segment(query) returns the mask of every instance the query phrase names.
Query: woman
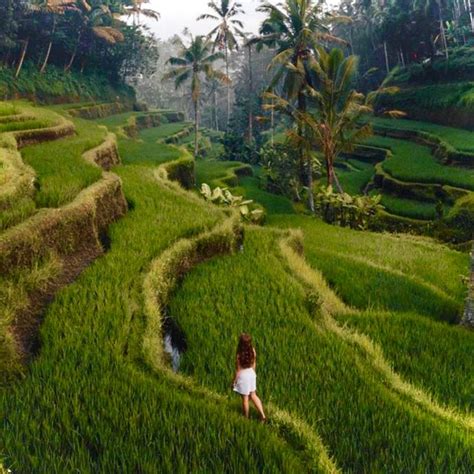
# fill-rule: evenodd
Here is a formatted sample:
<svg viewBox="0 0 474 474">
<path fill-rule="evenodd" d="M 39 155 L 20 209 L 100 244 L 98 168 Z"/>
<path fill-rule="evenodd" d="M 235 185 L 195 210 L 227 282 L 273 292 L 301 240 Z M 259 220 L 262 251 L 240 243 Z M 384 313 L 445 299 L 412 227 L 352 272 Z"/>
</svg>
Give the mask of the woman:
<svg viewBox="0 0 474 474">
<path fill-rule="evenodd" d="M 233 383 L 233 390 L 241 395 L 242 399 L 242 410 L 245 417 L 249 418 L 249 397 L 258 411 L 262 422 L 266 422 L 266 417 L 263 408 L 262 403 L 256 393 L 256 352 L 252 344 L 252 340 L 250 335 L 243 333 L 240 337 L 237 349 L 236 362 L 236 372 Z"/>
</svg>

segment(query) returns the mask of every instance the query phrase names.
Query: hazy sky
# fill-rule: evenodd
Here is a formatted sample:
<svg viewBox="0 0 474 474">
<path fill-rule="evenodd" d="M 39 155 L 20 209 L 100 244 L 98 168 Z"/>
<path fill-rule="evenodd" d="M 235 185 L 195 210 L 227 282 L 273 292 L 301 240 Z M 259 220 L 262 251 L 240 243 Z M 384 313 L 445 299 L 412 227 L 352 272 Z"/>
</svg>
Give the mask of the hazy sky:
<svg viewBox="0 0 474 474">
<path fill-rule="evenodd" d="M 147 7 L 152 8 L 160 12 L 162 18 L 157 22 L 149 21 L 145 21 L 158 38 L 167 39 L 177 33 L 181 33 L 186 26 L 195 34 L 207 34 L 214 23 L 206 21 L 201 21 L 197 22 L 196 19 L 200 14 L 209 11 L 207 5 L 210 0 L 151 0 Z M 237 17 L 244 22 L 246 32 L 252 32 L 256 33 L 259 25 L 262 19 L 262 15 L 256 12 L 256 8 L 261 4 L 260 0 L 239 0 L 243 7 L 246 13 L 243 17 Z M 278 3 L 276 0 L 271 3 Z"/>
</svg>

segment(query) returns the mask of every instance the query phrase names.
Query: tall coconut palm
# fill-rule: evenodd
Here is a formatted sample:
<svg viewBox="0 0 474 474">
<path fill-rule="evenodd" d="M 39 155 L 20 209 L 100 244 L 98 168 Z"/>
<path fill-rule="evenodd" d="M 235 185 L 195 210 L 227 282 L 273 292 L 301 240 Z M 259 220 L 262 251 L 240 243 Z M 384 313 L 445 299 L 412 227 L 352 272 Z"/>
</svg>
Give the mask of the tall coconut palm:
<svg viewBox="0 0 474 474">
<path fill-rule="evenodd" d="M 214 12 L 200 15 L 197 20 L 212 20 L 220 22 L 209 34 L 210 38 L 214 37 L 214 47 L 224 51 L 224 55 L 226 71 L 226 76 L 230 78 L 229 71 L 229 53 L 234 50 L 238 49 L 238 42 L 236 35 L 241 34 L 244 27 L 242 22 L 234 17 L 244 13 L 241 3 L 226 0 L 220 0 L 220 2 L 214 1 L 209 2 L 208 7 Z M 231 102 L 230 81 L 227 86 L 227 128 L 230 120 Z"/>
<path fill-rule="evenodd" d="M 119 0 L 118 3 L 119 8 L 121 5 L 121 13 L 133 18 L 134 25 L 140 25 L 140 19 L 142 15 L 153 20 L 157 21 L 160 19 L 160 15 L 158 11 L 148 8 L 146 8 L 142 5 L 149 3 L 151 0 L 130 0 L 130 5 L 123 5 L 123 2 Z"/>
<path fill-rule="evenodd" d="M 296 109 L 303 114 L 307 108 L 307 100 L 304 90 L 311 82 L 310 70 L 315 60 L 315 53 L 318 45 L 323 41 L 342 41 L 331 35 L 323 17 L 320 3 L 310 0 L 286 0 L 282 3 L 277 5 L 266 2 L 257 9 L 267 15 L 260 28 L 260 36 L 253 41 L 259 49 L 266 45 L 276 51 L 270 66 L 276 69 L 273 79 L 268 90 L 273 90 L 280 84 L 284 97 L 289 101 L 296 101 Z M 300 165 L 305 171 L 308 194 L 308 206 L 314 213 L 313 179 L 312 158 L 306 153 L 304 148 L 300 148 Z M 301 129 L 298 134 L 304 135 L 305 124 L 300 122 Z"/>
<path fill-rule="evenodd" d="M 301 141 L 306 148 L 310 149 L 316 147 L 322 151 L 326 167 L 328 185 L 336 185 L 339 192 L 343 192 L 335 171 L 335 163 L 342 153 L 352 151 L 355 145 L 372 133 L 371 125 L 367 123 L 360 125 L 361 118 L 373 111 L 372 105 L 377 96 L 382 93 L 395 93 L 397 88 L 388 88 L 380 89 L 365 96 L 354 89 L 355 79 L 357 72 L 357 57 L 352 55 L 345 58 L 341 50 L 336 48 L 327 53 L 324 48 L 318 47 L 318 59 L 311 65 L 311 71 L 314 75 L 314 86 L 306 86 L 304 93 L 311 99 L 313 107 L 307 111 L 301 111 L 284 98 L 273 95 L 268 97 L 275 101 L 277 109 L 290 113 L 297 123 L 303 126 L 298 129 L 305 129 L 305 134 L 290 132 L 290 137 L 297 141 Z M 386 113 L 393 117 L 399 116 L 401 112 L 391 111 Z"/>
<path fill-rule="evenodd" d="M 29 0 L 25 5 L 26 20 L 28 21 L 28 26 L 26 29 L 31 29 L 32 23 L 36 21 L 36 16 L 38 15 L 42 16 L 51 15 L 53 24 L 51 36 L 44 62 L 41 68 L 41 72 L 44 72 L 48 62 L 52 46 L 53 38 L 56 27 L 56 15 L 63 13 L 65 9 L 73 6 L 73 0 Z M 30 36 L 29 33 L 23 41 L 23 45 L 21 49 L 20 55 L 15 74 L 16 79 L 19 76 L 30 44 Z"/>
<path fill-rule="evenodd" d="M 229 79 L 225 74 L 212 68 L 215 62 L 223 58 L 223 54 L 213 52 L 212 44 L 209 40 L 202 36 L 195 37 L 189 34 L 190 42 L 187 47 L 180 39 L 175 40 L 180 48 L 179 55 L 175 57 L 171 57 L 167 62 L 173 67 L 168 73 L 164 75 L 164 80 L 174 79 L 176 89 L 186 84 L 190 84 L 192 101 L 194 112 L 195 138 L 194 147 L 194 154 L 197 158 L 199 151 L 199 110 L 202 85 L 203 79 L 215 79 L 223 83 L 228 83 Z"/>
<path fill-rule="evenodd" d="M 89 4 L 86 0 L 74 0 L 75 7 L 74 12 L 77 18 L 77 35 L 72 53 L 69 61 L 65 67 L 65 71 L 68 71 L 72 66 L 80 49 L 82 36 L 89 34 L 104 41 L 109 45 L 113 45 L 124 41 L 124 35 L 117 26 L 113 11 L 106 5 Z"/>
<path fill-rule="evenodd" d="M 75 9 L 74 0 L 39 0 L 35 6 L 36 11 L 50 16 L 52 21 L 52 26 L 51 30 L 50 37 L 44 60 L 40 69 L 40 72 L 43 73 L 46 69 L 50 56 L 53 44 L 57 23 L 57 19 L 58 15 L 62 15 L 67 9 Z"/>
</svg>

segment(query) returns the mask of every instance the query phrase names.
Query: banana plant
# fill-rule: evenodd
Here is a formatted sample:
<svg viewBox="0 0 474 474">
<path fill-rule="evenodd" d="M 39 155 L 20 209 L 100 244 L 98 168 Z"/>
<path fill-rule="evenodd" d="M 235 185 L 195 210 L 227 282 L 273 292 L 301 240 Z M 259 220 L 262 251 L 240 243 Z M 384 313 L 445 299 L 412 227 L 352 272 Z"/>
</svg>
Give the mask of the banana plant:
<svg viewBox="0 0 474 474">
<path fill-rule="evenodd" d="M 205 200 L 214 204 L 237 208 L 238 208 L 242 219 L 246 221 L 256 223 L 260 222 L 263 216 L 263 211 L 260 209 L 251 209 L 252 200 L 244 200 L 243 196 L 233 195 L 229 189 L 217 187 L 213 189 L 207 184 L 203 183 L 201 186 L 201 194 Z"/>
</svg>

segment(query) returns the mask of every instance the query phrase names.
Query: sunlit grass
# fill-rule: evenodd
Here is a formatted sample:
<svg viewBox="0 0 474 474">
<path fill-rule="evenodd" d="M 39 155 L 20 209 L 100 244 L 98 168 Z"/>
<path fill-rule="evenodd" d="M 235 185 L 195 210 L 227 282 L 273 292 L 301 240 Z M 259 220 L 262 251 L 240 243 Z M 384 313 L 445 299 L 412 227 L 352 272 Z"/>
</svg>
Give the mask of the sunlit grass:
<svg viewBox="0 0 474 474">
<path fill-rule="evenodd" d="M 314 267 L 322 271 L 328 281 L 348 304 L 362 309 L 376 307 L 398 311 L 414 311 L 436 319 L 455 321 L 459 318 L 466 291 L 463 276 L 467 274 L 468 264 L 468 256 L 421 238 L 416 239 L 406 236 L 395 236 L 355 231 L 326 224 L 316 219 L 302 216 L 278 216 L 269 219 L 270 224 L 286 227 L 294 227 L 301 228 L 305 235 L 305 247 L 307 258 Z"/>
<path fill-rule="evenodd" d="M 439 217 L 436 209 L 437 205 L 435 202 L 414 200 L 416 199 L 403 198 L 385 193 L 382 196 L 381 203 L 389 213 L 415 219 L 428 220 L 434 220 Z M 442 205 L 443 215 L 447 215 L 451 207 L 443 203 Z M 380 190 L 375 190 L 372 194 L 380 194 Z"/>
<path fill-rule="evenodd" d="M 35 196 L 36 207 L 58 207 L 72 201 L 80 191 L 100 179 L 102 173 L 101 169 L 87 162 L 82 156 L 84 152 L 101 144 L 105 139 L 106 131 L 93 123 L 85 120 L 74 119 L 77 134 L 74 136 L 29 147 L 22 149 L 23 160 L 34 169 L 37 175 L 39 189 Z"/>
<path fill-rule="evenodd" d="M 193 235 L 215 224 L 222 216 L 213 207 L 175 192 L 159 184 L 149 166 L 166 159 L 151 157 L 149 164 L 139 148 L 131 149 L 122 141 L 124 165 L 115 169 L 123 180 L 126 197 L 134 206 L 125 217 L 110 228 L 111 250 L 84 271 L 77 281 L 60 292 L 46 312 L 41 333 L 42 349 L 25 379 L 9 387 L 0 398 L 0 412 L 4 414 L 5 433 L 2 437 L 2 453 L 5 457 L 5 465 L 16 471 L 39 472 L 101 471 L 106 472 L 237 472 L 243 469 L 249 472 L 303 472 L 305 468 L 295 451 L 272 431 L 242 418 L 237 403 L 220 403 L 194 394 L 164 374 L 151 374 L 142 363 L 142 340 L 144 327 L 142 283 L 150 262 L 180 237 Z M 143 148 L 151 147 L 150 143 L 142 142 Z M 156 147 L 158 157 L 162 148 Z"/>
<path fill-rule="evenodd" d="M 288 274 L 276 252 L 276 235 L 266 230 L 248 230 L 243 252 L 233 256 L 216 259 L 199 267 L 188 276 L 171 304 L 171 312 L 188 336 L 188 349 L 183 358 L 182 370 L 204 385 L 223 393 L 228 393 L 227 382 L 232 373 L 236 338 L 241 331 L 248 331 L 254 336 L 258 354 L 258 371 L 259 391 L 264 399 L 295 414 L 317 429 L 340 467 L 355 472 L 384 472 L 388 465 L 393 472 L 432 471 L 451 469 L 465 471 L 473 463 L 469 453 L 472 447 L 465 432 L 443 422 L 438 422 L 410 407 L 388 391 L 343 341 L 321 328 L 310 309 L 316 307 L 305 304 L 305 292 Z"/>
<path fill-rule="evenodd" d="M 379 136 L 375 136 L 367 140 L 367 143 L 374 146 L 390 149 L 393 155 L 383 162 L 383 169 L 394 177 L 403 181 L 412 182 L 448 184 L 454 186 L 474 190 L 474 170 L 461 168 L 453 166 L 443 165 L 433 156 L 429 147 L 416 144 L 409 141 Z"/>
<path fill-rule="evenodd" d="M 432 123 L 413 120 L 401 119 L 392 119 L 379 117 L 375 117 L 370 120 L 374 125 L 376 127 L 382 127 L 394 130 L 398 130 L 419 131 L 426 132 L 440 138 L 457 149 L 463 151 L 474 152 L 474 134 L 470 131 L 452 127 L 448 127 Z"/>
<path fill-rule="evenodd" d="M 463 410 L 472 411 L 474 407 L 473 377 L 471 367 L 471 362 L 474 355 L 474 339 L 468 329 L 443 323 L 431 321 L 414 313 L 380 313 L 372 311 L 363 314 L 339 316 L 339 321 L 348 325 L 369 336 L 382 347 L 385 355 L 393 363 L 394 369 L 411 382 L 422 386 L 434 395 L 437 399 L 459 407 Z"/>
</svg>

